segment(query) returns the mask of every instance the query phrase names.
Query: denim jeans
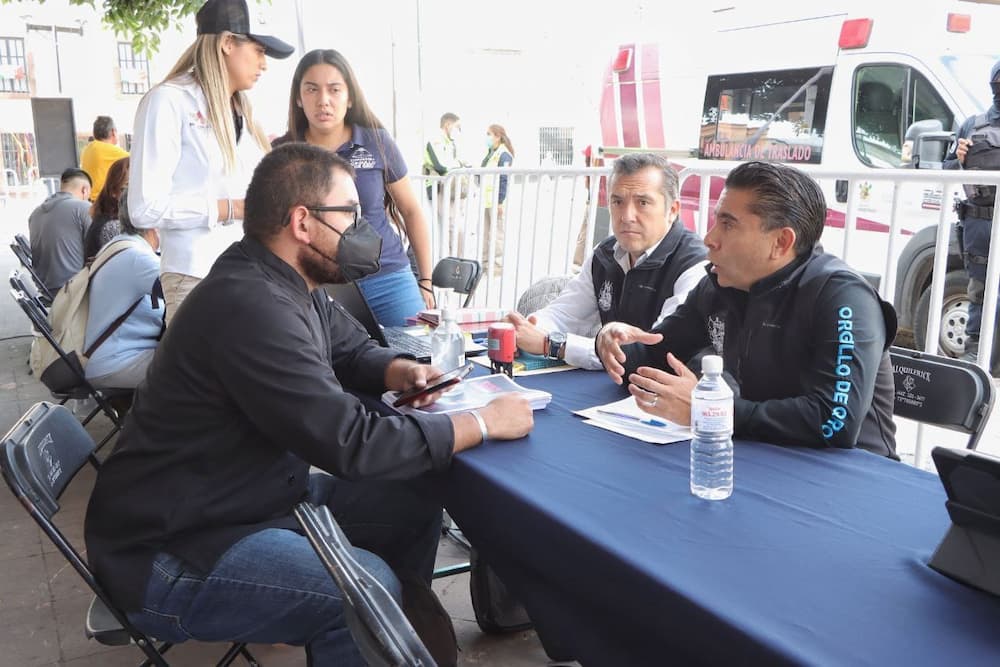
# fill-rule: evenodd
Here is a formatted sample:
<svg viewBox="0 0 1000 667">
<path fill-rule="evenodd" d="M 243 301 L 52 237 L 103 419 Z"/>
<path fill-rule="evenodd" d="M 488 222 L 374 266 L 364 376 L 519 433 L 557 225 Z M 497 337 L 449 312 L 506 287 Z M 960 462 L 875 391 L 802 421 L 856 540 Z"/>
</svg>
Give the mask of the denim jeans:
<svg viewBox="0 0 1000 667">
<path fill-rule="evenodd" d="M 245 537 L 226 551 L 208 574 L 194 572 L 180 559 L 167 553 L 157 554 L 148 583 L 143 611 L 127 614 L 137 627 L 160 640 L 179 642 L 187 640 L 293 644 L 305 646 L 309 665 L 365 665 L 347 629 L 342 595 L 305 537 L 287 529 L 266 529 Z M 429 582 L 433 567 L 441 519 L 440 505 L 423 489 L 422 482 L 347 482 L 322 473 L 310 476 L 310 499 L 314 504 L 327 503 L 353 545 L 354 558 L 399 601 L 402 589 L 392 570 L 416 572 Z"/>
<path fill-rule="evenodd" d="M 357 282 L 377 321 L 384 326 L 405 326 L 405 318 L 413 316 L 425 308 L 416 280 L 409 268 L 404 268 L 396 271 L 367 278 Z"/>
</svg>

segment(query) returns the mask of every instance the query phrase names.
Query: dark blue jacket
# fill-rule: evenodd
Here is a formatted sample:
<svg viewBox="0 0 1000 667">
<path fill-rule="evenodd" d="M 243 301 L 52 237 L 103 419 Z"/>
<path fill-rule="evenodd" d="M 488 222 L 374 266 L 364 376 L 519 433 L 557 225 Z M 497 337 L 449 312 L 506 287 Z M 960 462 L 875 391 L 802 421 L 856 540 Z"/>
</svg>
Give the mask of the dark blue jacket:
<svg viewBox="0 0 1000 667">
<path fill-rule="evenodd" d="M 785 445 L 852 448 L 857 447 L 896 459 L 893 415 L 894 383 L 888 350 L 896 332 L 896 314 L 861 276 L 834 256 L 815 251 L 754 284 L 749 292 L 721 287 L 712 273 L 690 292 L 684 304 L 652 331 L 663 334 L 663 342 L 655 346 L 631 345 L 627 350 L 627 373 L 642 365 L 664 368 L 668 350 L 684 361 L 710 344 L 723 357 L 727 371 L 735 381 L 734 429 L 737 436 Z"/>
</svg>

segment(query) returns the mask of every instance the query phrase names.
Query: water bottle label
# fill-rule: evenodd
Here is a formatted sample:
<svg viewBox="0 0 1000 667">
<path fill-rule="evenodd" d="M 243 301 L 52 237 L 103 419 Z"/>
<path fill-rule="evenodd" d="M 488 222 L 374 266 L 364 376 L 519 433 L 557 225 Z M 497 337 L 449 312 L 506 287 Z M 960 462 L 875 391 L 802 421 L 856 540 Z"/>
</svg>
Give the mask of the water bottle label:
<svg viewBox="0 0 1000 667">
<path fill-rule="evenodd" d="M 733 411 L 731 405 L 721 404 L 702 404 L 696 409 L 692 426 L 695 432 L 710 433 L 731 433 L 733 429 Z"/>
</svg>

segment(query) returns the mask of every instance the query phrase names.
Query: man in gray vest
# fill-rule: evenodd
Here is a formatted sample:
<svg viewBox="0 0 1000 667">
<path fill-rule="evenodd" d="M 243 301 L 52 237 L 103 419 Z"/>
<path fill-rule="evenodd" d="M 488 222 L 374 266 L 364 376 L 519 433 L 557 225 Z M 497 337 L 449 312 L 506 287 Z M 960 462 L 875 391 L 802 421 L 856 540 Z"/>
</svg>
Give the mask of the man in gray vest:
<svg viewBox="0 0 1000 667">
<path fill-rule="evenodd" d="M 956 206 L 960 223 L 964 265 L 968 274 L 969 315 L 966 326 L 966 343 L 963 358 L 973 362 L 977 360 L 985 289 L 985 282 L 996 186 L 990 185 L 966 185 L 967 199 Z M 946 158 L 943 165 L 945 169 L 1000 170 L 1000 60 L 991 69 L 990 85 L 993 95 L 993 105 L 984 113 L 966 119 L 959 131 L 955 149 Z"/>
<path fill-rule="evenodd" d="M 581 271 L 550 304 L 526 318 L 515 312 L 507 317 L 517 328 L 517 347 L 527 352 L 564 360 L 570 365 L 593 370 L 603 368 L 594 348 L 594 337 L 603 323 L 622 321 L 647 330 L 673 312 L 691 290 L 705 275 L 705 246 L 695 234 L 685 229 L 680 217 L 678 176 L 666 158 L 652 153 L 624 155 L 616 160 L 611 174 L 608 200 L 613 234 L 599 244 L 583 265 Z"/>
<path fill-rule="evenodd" d="M 33 266 L 48 290 L 54 294 L 74 275 L 83 268 L 85 259 L 84 238 L 91 222 L 89 198 L 92 183 L 88 174 L 81 169 L 69 168 L 62 173 L 60 190 L 49 197 L 30 214 L 29 221 L 29 233 Z"/>
</svg>

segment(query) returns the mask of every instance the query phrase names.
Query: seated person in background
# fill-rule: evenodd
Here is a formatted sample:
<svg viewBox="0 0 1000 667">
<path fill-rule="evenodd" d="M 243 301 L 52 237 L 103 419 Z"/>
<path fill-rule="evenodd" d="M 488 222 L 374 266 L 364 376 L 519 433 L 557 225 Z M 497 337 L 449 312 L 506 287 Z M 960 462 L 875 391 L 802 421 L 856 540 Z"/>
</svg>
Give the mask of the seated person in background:
<svg viewBox="0 0 1000 667">
<path fill-rule="evenodd" d="M 594 349 L 593 338 L 602 325 L 612 321 L 622 321 L 646 330 L 673 312 L 704 275 L 705 248 L 696 235 L 685 229 L 679 215 L 678 176 L 665 158 L 651 153 L 626 155 L 616 160 L 611 176 L 609 204 L 613 234 L 598 245 L 579 273 L 549 305 L 526 317 L 514 312 L 506 318 L 516 326 L 518 348 L 529 353 L 563 359 L 570 365 L 595 370 L 602 367 Z"/>
<path fill-rule="evenodd" d="M 362 565 L 398 597 L 401 579 L 431 581 L 442 511 L 429 478 L 413 479 L 448 467 L 454 454 L 490 439 L 522 438 L 533 425 L 529 402 L 514 395 L 501 396 L 475 414 L 382 416 L 371 412 L 346 387 L 372 394 L 426 386 L 440 371 L 380 346 L 318 286 L 357 278 L 377 269 L 381 239 L 359 214 L 358 195 L 350 165 L 332 151 L 302 143 L 288 143 L 269 152 L 256 167 L 245 198 L 244 239 L 230 246 L 188 297 L 166 331 L 113 452 L 100 468 L 84 526 L 89 559 L 101 583 L 139 628 L 163 641 L 226 640 L 304 645 L 312 665 L 364 665 L 347 629 L 342 597 L 291 514 L 299 501 L 327 504 L 353 545 Z M 436 393 L 416 403 L 423 406 L 437 398 Z M 311 475 L 310 465 L 329 472 Z"/>
<path fill-rule="evenodd" d="M 159 246 L 158 232 L 154 229 L 137 230 L 131 223 L 124 205 L 117 220 L 123 231 L 110 242 L 129 241 L 128 246 L 108 259 L 92 277 L 89 289 L 89 307 L 84 349 L 91 352 L 86 368 L 86 376 L 95 387 L 134 388 L 144 378 L 157 346 L 164 322 L 164 301 L 153 296 L 154 286 L 159 277 L 160 262 L 156 251 Z M 104 197 L 108 190 L 107 186 L 99 197 Z"/>
<path fill-rule="evenodd" d="M 91 191 L 91 180 L 87 173 L 79 169 L 69 168 L 61 174 L 60 191 L 51 195 L 29 215 L 29 235 L 33 267 L 45 286 L 54 295 L 73 276 L 83 268 L 85 260 L 84 247 L 84 237 L 91 222 L 88 199 Z"/>
<path fill-rule="evenodd" d="M 734 382 L 734 429 L 737 436 L 780 444 L 819 447 L 861 448 L 896 459 L 893 420 L 894 380 L 887 350 L 896 333 L 896 315 L 865 280 L 845 263 L 815 247 L 823 230 L 827 210 L 821 190 L 808 175 L 779 163 L 745 162 L 731 171 L 716 209 L 716 224 L 705 237 L 711 269 L 675 313 L 648 332 L 617 321 L 605 326 L 597 336 L 597 351 L 611 378 L 620 385 L 626 377 L 638 404 L 645 412 L 689 425 L 691 392 L 698 379 L 681 362 L 710 343 Z"/>
<path fill-rule="evenodd" d="M 86 260 L 91 261 L 104 246 L 113 238 L 123 232 L 118 220 L 123 192 L 128 184 L 129 166 L 129 158 L 125 157 L 114 162 L 108 170 L 104 186 L 90 210 L 91 222 L 84 239 L 84 249 Z"/>
</svg>

